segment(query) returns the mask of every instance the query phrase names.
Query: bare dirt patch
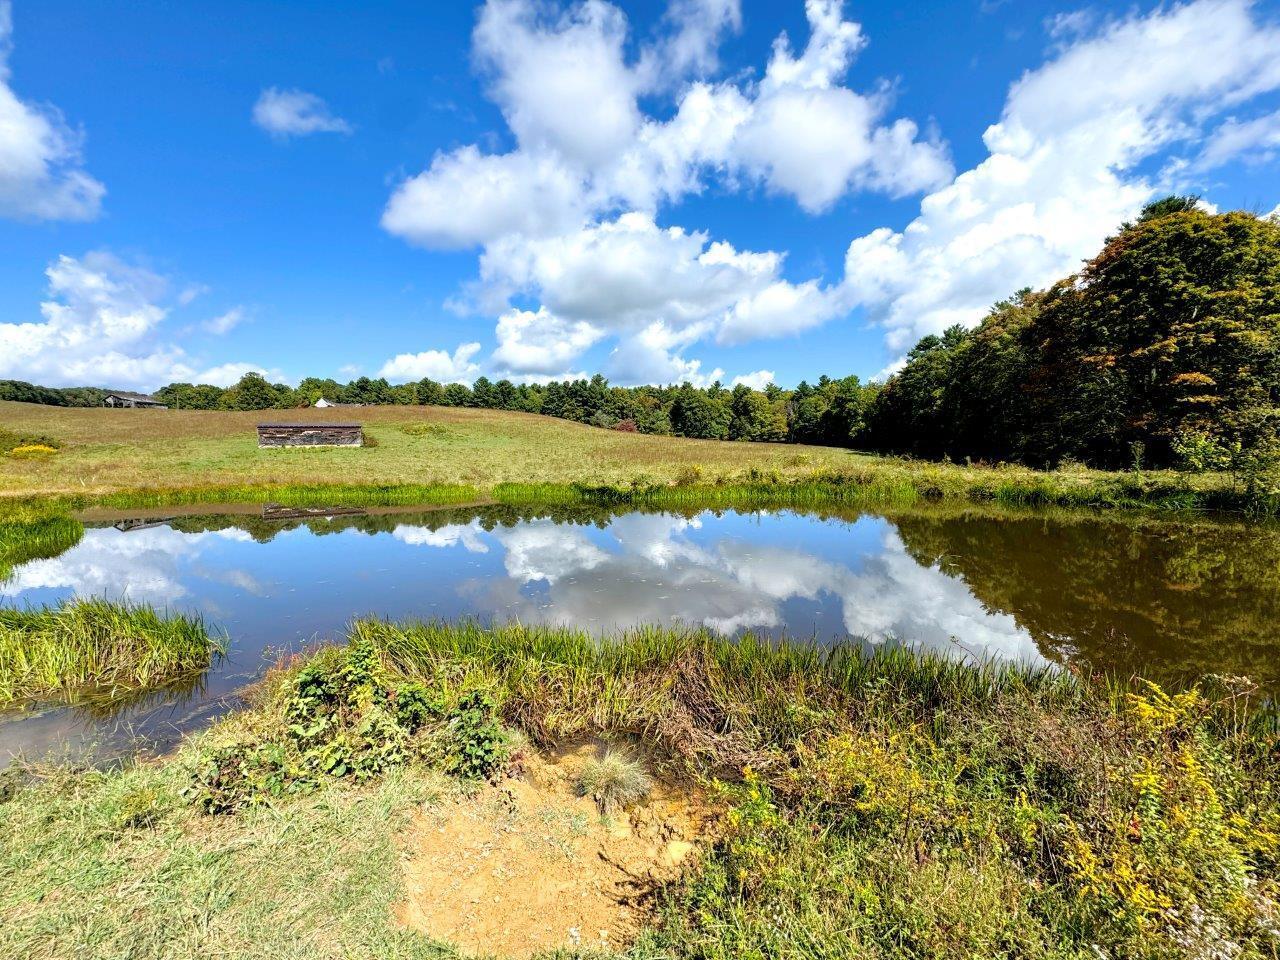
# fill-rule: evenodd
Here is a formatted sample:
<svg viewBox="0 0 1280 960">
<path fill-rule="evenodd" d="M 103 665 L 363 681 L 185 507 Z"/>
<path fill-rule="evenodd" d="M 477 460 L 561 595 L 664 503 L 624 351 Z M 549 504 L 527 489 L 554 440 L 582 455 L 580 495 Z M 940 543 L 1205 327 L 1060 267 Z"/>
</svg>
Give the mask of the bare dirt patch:
<svg viewBox="0 0 1280 960">
<path fill-rule="evenodd" d="M 556 948 L 620 948 L 631 941 L 648 914 L 654 892 L 693 863 L 711 822 L 711 811 L 700 793 L 659 781 L 646 800 L 610 818 L 602 817 L 594 799 L 577 795 L 578 771 L 600 746 L 589 744 L 527 763 L 524 776 L 480 789 L 478 795 L 450 800 L 419 815 L 406 844 L 407 899 L 396 912 L 404 925 L 473 953 L 521 958 Z"/>
</svg>

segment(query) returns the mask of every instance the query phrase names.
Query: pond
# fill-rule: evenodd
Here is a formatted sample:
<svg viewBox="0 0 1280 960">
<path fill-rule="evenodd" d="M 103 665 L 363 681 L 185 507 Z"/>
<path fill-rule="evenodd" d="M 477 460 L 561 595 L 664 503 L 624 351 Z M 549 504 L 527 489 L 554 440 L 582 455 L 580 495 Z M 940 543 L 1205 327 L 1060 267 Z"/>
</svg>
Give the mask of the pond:
<svg viewBox="0 0 1280 960">
<path fill-rule="evenodd" d="M 236 694 L 284 652 L 341 635 L 352 617 L 369 614 L 396 619 L 459 618 L 569 624 L 603 634 L 641 624 L 693 624 L 721 633 L 873 644 L 899 643 L 975 660 L 990 658 L 1097 668 L 1177 682 L 1212 672 L 1249 675 L 1273 692 L 1280 684 L 1280 529 L 1270 525 L 1208 520 L 1182 521 L 1085 514 L 992 513 L 939 505 L 934 508 L 875 512 L 613 512 L 603 509 L 525 511 L 499 506 L 380 510 L 356 515 L 306 515 L 254 507 L 227 514 L 198 511 L 86 515 L 82 542 L 59 556 L 25 563 L 0 588 L 0 603 L 22 607 L 97 595 L 197 613 L 230 637 L 230 653 L 204 675 L 127 702 L 86 701 L 0 714 L 0 764 L 16 752 L 32 755 L 143 743 L 166 746 L 236 703 Z"/>
</svg>

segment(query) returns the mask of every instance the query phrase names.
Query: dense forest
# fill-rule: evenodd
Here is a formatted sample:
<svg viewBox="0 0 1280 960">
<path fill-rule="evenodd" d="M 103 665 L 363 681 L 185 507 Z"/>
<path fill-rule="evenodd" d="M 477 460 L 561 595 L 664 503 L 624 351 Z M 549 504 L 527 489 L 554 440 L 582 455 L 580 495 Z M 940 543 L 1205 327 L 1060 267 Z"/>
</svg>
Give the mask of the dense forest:
<svg viewBox="0 0 1280 960">
<path fill-rule="evenodd" d="M 1070 460 L 1105 467 L 1140 465 L 1249 470 L 1259 462 L 1280 460 L 1280 222 L 1244 212 L 1208 213 L 1192 197 L 1169 197 L 1148 205 L 1136 221 L 1123 224 L 1081 271 L 1043 291 L 1023 290 L 994 306 L 981 324 L 925 337 L 910 351 L 904 368 L 882 385 L 861 383 L 857 376 L 800 383 L 795 389 L 681 385 L 617 388 L 602 377 L 541 385 L 479 378 L 470 386 L 425 380 L 397 385 L 364 376 L 343 385 L 332 379 L 305 378 L 295 388 L 249 373 L 230 388 L 176 382 L 158 390 L 155 397 L 177 408 L 247 410 L 309 406 L 321 398 L 343 404 L 425 404 L 541 413 L 611 429 L 702 438 L 843 445 L 922 457 L 1053 466 Z M 100 405 L 104 391 L 94 388 L 54 389 L 0 380 L 0 399 L 78 406 Z"/>
<path fill-rule="evenodd" d="M 1139 464 L 1234 468 L 1249 456 L 1274 457 L 1280 408 L 1280 222 L 1241 212 L 1211 214 L 1198 209 L 1194 198 L 1171 197 L 1148 206 L 1137 222 L 1126 224 L 1080 272 L 1043 291 L 1025 290 L 995 305 L 982 323 L 969 331 L 959 327 L 923 339 L 910 353 L 905 368 L 887 382 L 870 407 L 860 442 L 869 447 L 925 457 L 1019 462 L 1048 467 L 1072 460 L 1110 468 Z"/>
</svg>

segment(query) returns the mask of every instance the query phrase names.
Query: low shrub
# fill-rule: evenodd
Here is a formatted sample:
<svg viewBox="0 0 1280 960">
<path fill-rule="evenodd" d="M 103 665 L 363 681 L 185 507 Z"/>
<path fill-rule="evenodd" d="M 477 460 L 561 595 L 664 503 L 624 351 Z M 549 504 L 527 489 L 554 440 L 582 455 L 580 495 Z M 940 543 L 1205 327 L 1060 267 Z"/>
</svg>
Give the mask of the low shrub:
<svg viewBox="0 0 1280 960">
<path fill-rule="evenodd" d="M 310 793 L 331 779 L 365 780 L 415 760 L 428 759 L 461 777 L 476 780 L 494 775 L 507 759 L 507 734 L 497 719 L 497 707 L 491 695 L 476 689 L 452 698 L 444 691 L 398 675 L 386 667 L 382 651 L 367 638 L 356 638 L 346 648 L 325 648 L 280 683 L 280 693 L 266 704 L 260 727 L 234 742 L 213 747 L 197 756 L 184 796 L 208 813 L 226 813 L 292 794 Z"/>
<path fill-rule="evenodd" d="M 20 433 L 0 428 L 0 452 L 12 454 L 20 449 L 33 450 L 39 450 L 41 453 L 23 455 L 46 455 L 60 449 L 61 444 L 49 436 L 41 434 Z"/>
<path fill-rule="evenodd" d="M 675 485 L 681 487 L 692 486 L 698 484 L 703 478 L 704 472 L 701 466 L 697 464 L 683 465 L 677 473 L 675 480 Z"/>
<path fill-rule="evenodd" d="M 448 439 L 459 436 L 456 432 L 441 423 L 416 421 L 402 424 L 398 429 L 407 436 L 419 438 Z"/>
<path fill-rule="evenodd" d="M 620 810 L 646 797 L 652 789 L 652 781 L 641 761 L 619 750 L 607 749 L 601 756 L 590 758 L 583 766 L 578 778 L 578 788 L 581 795 L 591 797 L 597 804 L 604 815 L 611 816 Z"/>
</svg>

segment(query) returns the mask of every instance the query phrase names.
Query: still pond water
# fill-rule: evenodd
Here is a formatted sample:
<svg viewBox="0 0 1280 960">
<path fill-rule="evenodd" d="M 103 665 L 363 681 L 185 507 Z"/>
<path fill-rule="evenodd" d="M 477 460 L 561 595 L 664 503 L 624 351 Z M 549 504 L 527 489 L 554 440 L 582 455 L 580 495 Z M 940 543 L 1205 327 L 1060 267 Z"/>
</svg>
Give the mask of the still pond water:
<svg viewBox="0 0 1280 960">
<path fill-rule="evenodd" d="M 90 517 L 81 543 L 58 557 L 23 564 L 0 590 L 0 603 L 23 607 L 94 595 L 199 613 L 231 639 L 230 653 L 200 678 L 128 703 L 89 703 L 0 714 L 0 766 L 12 755 L 111 748 L 137 740 L 166 746 L 236 703 L 236 694 L 283 651 L 339 636 L 352 617 L 517 619 L 526 623 L 564 623 L 603 633 L 639 624 L 693 624 L 732 636 L 746 631 L 829 642 L 900 643 L 966 658 L 1091 666 L 1177 681 L 1209 672 L 1251 675 L 1273 692 L 1280 686 L 1280 529 L 1269 525 L 1031 514 L 997 515 L 943 508 L 902 512 L 832 514 L 707 512 L 687 513 L 523 512 L 500 506 L 285 518 L 255 513 Z"/>
</svg>

